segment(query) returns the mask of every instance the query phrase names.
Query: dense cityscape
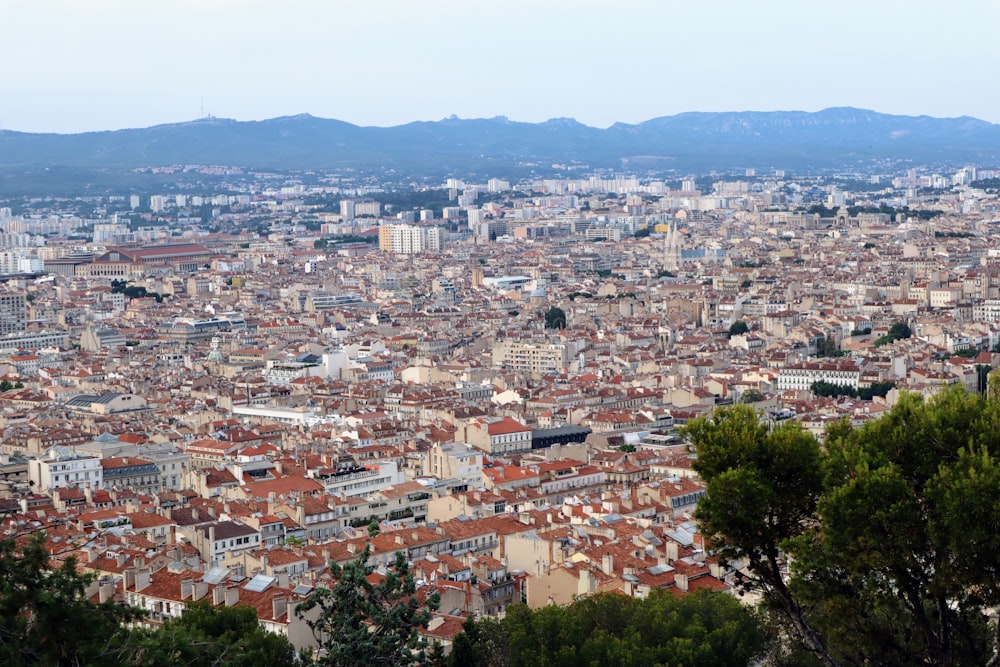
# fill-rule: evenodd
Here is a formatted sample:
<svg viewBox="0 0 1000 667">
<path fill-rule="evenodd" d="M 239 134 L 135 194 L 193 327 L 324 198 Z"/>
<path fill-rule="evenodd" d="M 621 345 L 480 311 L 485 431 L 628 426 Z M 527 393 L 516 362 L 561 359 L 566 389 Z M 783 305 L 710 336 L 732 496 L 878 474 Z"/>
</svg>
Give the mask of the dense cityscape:
<svg viewBox="0 0 1000 667">
<path fill-rule="evenodd" d="M 913 395 L 929 398 L 958 385 L 971 395 L 983 394 L 1000 358 L 1000 246 L 996 239 L 1000 183 L 990 166 L 807 176 L 774 170 L 658 177 L 605 173 L 569 178 L 407 184 L 344 173 L 255 172 L 234 166 L 150 168 L 189 176 L 183 190 L 74 196 L 9 196 L 0 203 L 0 429 L 0 491 L 3 535 L 23 540 L 39 534 L 54 563 L 72 562 L 91 576 L 87 596 L 145 612 L 142 625 L 160 627 L 196 601 L 254 608 L 259 626 L 309 653 L 325 648 L 310 616 L 294 610 L 336 582 L 329 566 L 347 567 L 363 553 L 371 572 L 386 574 L 401 553 L 420 599 L 435 601 L 419 635 L 447 653 L 468 619 L 502 618 L 518 602 L 536 610 L 611 591 L 642 600 L 654 593 L 740 592 L 743 562 L 719 556 L 694 515 L 707 485 L 695 469 L 696 423 L 728 406 L 749 405 L 770 430 L 790 423 L 822 441 L 838 423 L 861 429 Z"/>
</svg>

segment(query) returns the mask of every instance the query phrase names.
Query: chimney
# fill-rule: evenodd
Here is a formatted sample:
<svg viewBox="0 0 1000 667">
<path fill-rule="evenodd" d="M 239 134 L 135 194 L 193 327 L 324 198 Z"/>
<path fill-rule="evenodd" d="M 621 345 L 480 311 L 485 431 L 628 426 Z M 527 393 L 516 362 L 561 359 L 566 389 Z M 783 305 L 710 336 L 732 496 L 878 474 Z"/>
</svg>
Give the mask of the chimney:
<svg viewBox="0 0 1000 667">
<path fill-rule="evenodd" d="M 404 545 L 405 541 L 402 535 L 398 534 L 397 533 L 394 540 L 395 544 L 400 545 Z"/>
<path fill-rule="evenodd" d="M 276 573 L 277 579 L 277 586 L 284 588 L 287 588 L 289 585 L 289 576 L 286 570 Z"/>
<path fill-rule="evenodd" d="M 601 565 L 602 572 L 606 575 L 611 576 L 614 574 L 614 559 L 612 554 L 606 554 L 602 556 Z"/>
<path fill-rule="evenodd" d="M 685 574 L 676 573 L 675 571 L 674 577 L 674 581 L 675 587 L 682 591 L 688 591 L 688 576 Z"/>
<path fill-rule="evenodd" d="M 135 575 L 135 569 L 129 568 L 123 571 L 124 577 L 124 581 L 123 585 L 126 590 L 134 585 L 136 580 Z"/>
<path fill-rule="evenodd" d="M 665 550 L 668 563 L 672 563 L 678 560 L 678 543 L 673 541 L 667 541 L 665 544 Z"/>
<path fill-rule="evenodd" d="M 197 601 L 205 597 L 208 591 L 208 583 L 203 581 L 197 581 L 193 584 L 191 600 L 193 601 Z"/>
<path fill-rule="evenodd" d="M 226 587 L 221 585 L 216 585 L 212 592 L 213 592 L 212 601 L 213 606 L 218 606 L 224 603 L 226 599 Z"/>
<path fill-rule="evenodd" d="M 286 613 L 288 608 L 286 596 L 276 596 L 272 598 L 272 616 L 274 619 L 278 619 Z"/>
<path fill-rule="evenodd" d="M 97 548 L 92 547 L 88 551 L 88 563 L 92 563 L 96 561 L 99 557 L 99 552 Z"/>
<path fill-rule="evenodd" d="M 234 586 L 226 589 L 225 592 L 225 602 L 226 606 L 232 606 L 236 605 L 239 601 L 239 588 Z"/>
<path fill-rule="evenodd" d="M 192 595 L 193 591 L 193 579 L 186 579 L 181 581 L 180 585 L 181 597 L 181 601 L 189 599 Z"/>
<path fill-rule="evenodd" d="M 113 598 L 116 591 L 116 586 L 113 582 L 100 585 L 99 590 L 99 602 L 102 604 Z"/>
<path fill-rule="evenodd" d="M 127 555 L 119 551 L 116 555 L 116 562 L 118 567 L 123 567 L 127 559 Z"/>
<path fill-rule="evenodd" d="M 146 589 L 151 584 L 151 578 L 149 570 L 145 568 L 136 571 L 135 589 L 137 593 Z"/>
</svg>

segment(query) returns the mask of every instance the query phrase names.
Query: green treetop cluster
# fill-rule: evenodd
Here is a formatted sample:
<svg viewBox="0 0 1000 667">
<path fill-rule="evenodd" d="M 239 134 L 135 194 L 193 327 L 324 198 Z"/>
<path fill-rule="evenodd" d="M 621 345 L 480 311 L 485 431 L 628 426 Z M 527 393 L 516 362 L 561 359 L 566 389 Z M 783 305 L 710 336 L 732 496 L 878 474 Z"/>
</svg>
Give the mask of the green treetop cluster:
<svg viewBox="0 0 1000 667">
<path fill-rule="evenodd" d="M 691 423 L 687 431 L 697 451 L 696 467 L 708 490 L 696 513 L 711 546 L 725 562 L 742 568 L 743 587 L 758 593 L 790 642 L 786 655 L 792 664 L 853 665 L 993 665 L 1000 654 L 1000 629 L 988 615 L 1000 602 L 1000 398 L 984 398 L 953 387 L 924 402 L 919 395 L 905 393 L 886 416 L 856 428 L 844 420 L 829 430 L 823 447 L 812 435 L 790 422 L 769 430 L 750 406 L 737 406 Z"/>
</svg>

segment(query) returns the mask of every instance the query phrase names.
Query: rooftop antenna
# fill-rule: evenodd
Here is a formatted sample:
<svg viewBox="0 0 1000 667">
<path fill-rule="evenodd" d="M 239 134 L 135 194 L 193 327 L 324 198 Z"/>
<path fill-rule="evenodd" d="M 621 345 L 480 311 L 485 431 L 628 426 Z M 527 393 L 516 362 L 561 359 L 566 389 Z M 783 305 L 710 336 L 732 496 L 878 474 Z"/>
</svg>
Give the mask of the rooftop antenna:
<svg viewBox="0 0 1000 667">
<path fill-rule="evenodd" d="M 200 99 L 200 118 L 205 118 L 204 105 L 204 100 L 203 95 Z"/>
</svg>

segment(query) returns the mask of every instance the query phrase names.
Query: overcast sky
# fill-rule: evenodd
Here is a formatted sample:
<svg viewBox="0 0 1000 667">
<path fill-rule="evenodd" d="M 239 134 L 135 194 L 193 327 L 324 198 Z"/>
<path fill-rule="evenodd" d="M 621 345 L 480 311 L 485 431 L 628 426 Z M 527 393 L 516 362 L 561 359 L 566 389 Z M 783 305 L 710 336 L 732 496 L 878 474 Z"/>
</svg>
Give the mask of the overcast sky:
<svg viewBox="0 0 1000 667">
<path fill-rule="evenodd" d="M 924 0 L 620 0 L 599 2 L 590 0 L 0 0 L 0 129 L 64 132 L 135 127 L 196 119 L 203 113 L 245 120 L 306 113 L 366 125 L 395 125 L 415 120 L 506 115 L 513 120 L 536 121 L 565 116 L 598 127 L 690 111 L 817 110 L 831 106 L 855 106 L 888 113 L 943 116 L 969 115 L 1000 123 L 1000 87 L 996 80 L 1000 57 L 1000 2 L 989 0 L 928 1 Z"/>
</svg>

